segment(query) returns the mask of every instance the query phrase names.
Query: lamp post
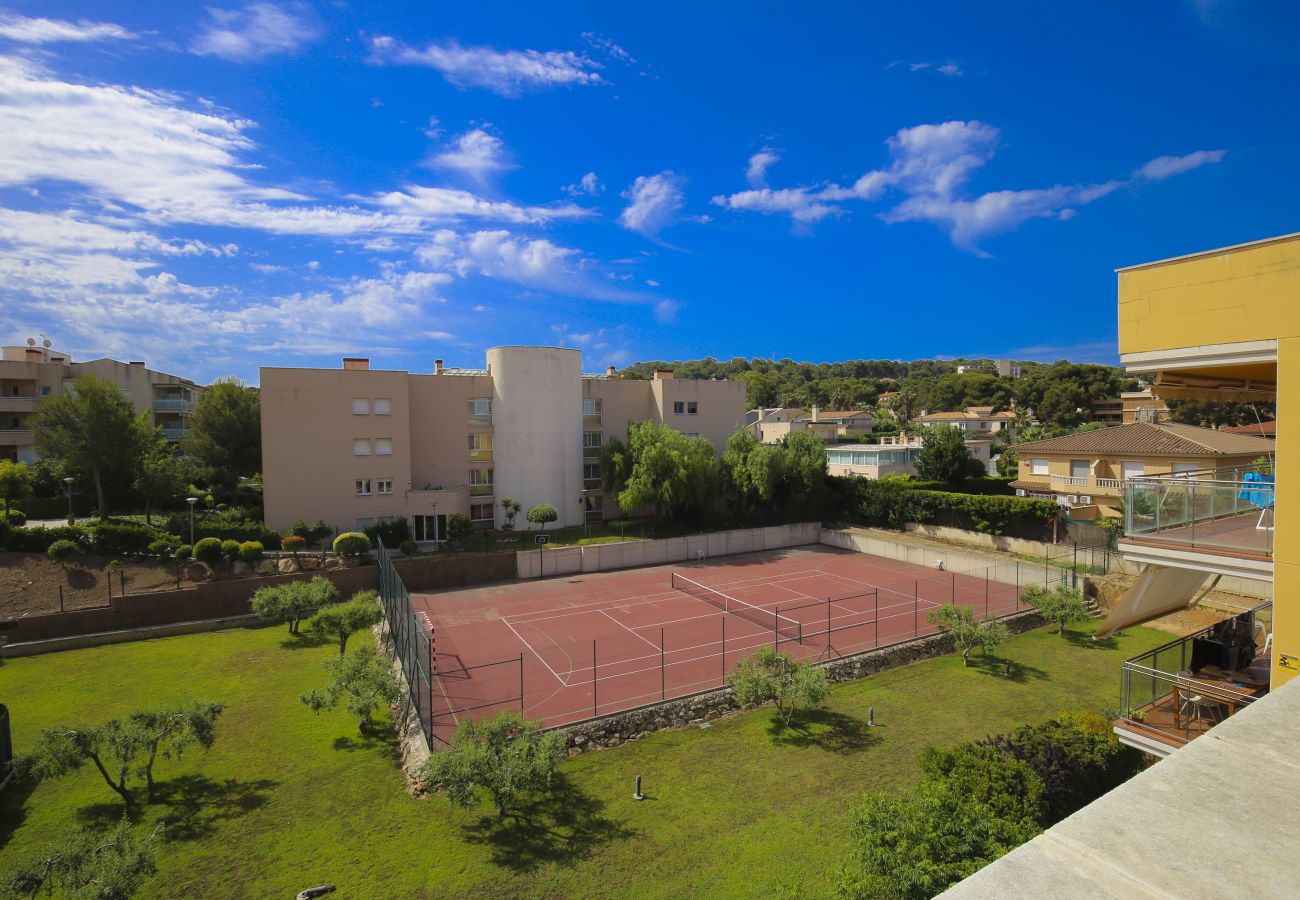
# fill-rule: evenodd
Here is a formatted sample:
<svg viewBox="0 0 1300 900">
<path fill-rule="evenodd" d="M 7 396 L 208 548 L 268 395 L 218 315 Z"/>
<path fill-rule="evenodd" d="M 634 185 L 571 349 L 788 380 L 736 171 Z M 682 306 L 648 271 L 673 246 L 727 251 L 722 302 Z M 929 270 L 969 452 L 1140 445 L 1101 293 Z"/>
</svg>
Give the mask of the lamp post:
<svg viewBox="0 0 1300 900">
<path fill-rule="evenodd" d="M 75 479 L 71 477 L 65 477 L 64 480 L 66 487 L 66 494 L 68 501 L 68 522 L 70 526 L 75 523 L 75 519 L 72 504 L 72 486 Z"/>
<path fill-rule="evenodd" d="M 194 521 L 194 508 L 198 498 L 191 496 L 186 498 L 186 502 L 189 504 L 190 516 L 190 542 L 191 548 L 193 547 L 195 530 Z"/>
</svg>

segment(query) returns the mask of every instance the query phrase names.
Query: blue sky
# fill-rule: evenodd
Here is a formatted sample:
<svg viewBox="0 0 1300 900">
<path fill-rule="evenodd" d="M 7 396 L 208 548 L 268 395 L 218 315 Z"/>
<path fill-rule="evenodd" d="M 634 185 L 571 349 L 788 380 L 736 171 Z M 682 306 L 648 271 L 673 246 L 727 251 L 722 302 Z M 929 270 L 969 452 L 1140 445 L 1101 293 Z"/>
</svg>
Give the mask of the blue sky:
<svg viewBox="0 0 1300 900">
<path fill-rule="evenodd" d="M 205 380 L 231 373 L 255 382 L 259 365 L 332 365 L 343 355 L 369 355 L 377 366 L 429 372 L 434 359 L 477 367 L 487 346 L 514 342 L 581 347 L 589 370 L 640 359 L 771 355 L 812 361 L 976 355 L 1115 360 L 1115 267 L 1300 230 L 1297 149 L 1300 82 L 1300 6 L 1199 1 L 1134 4 L 656 4 L 653 14 L 622 4 L 240 4 L 10 2 L 0 14 L 0 334 L 7 344 L 43 332 L 78 357 L 113 355 Z"/>
</svg>

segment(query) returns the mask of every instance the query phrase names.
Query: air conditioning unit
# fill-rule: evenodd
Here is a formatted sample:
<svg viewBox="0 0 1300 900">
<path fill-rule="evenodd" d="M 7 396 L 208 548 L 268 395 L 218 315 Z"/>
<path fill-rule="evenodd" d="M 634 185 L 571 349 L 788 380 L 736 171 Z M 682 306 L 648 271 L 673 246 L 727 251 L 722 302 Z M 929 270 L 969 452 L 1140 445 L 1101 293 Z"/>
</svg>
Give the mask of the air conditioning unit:
<svg viewBox="0 0 1300 900">
<path fill-rule="evenodd" d="M 1078 503 L 1078 495 L 1068 495 L 1066 499 L 1068 503 L 1074 504 Z"/>
<path fill-rule="evenodd" d="M 1081 501 L 1083 505 L 1092 505 L 1092 498 L 1089 496 L 1082 496 Z"/>
</svg>

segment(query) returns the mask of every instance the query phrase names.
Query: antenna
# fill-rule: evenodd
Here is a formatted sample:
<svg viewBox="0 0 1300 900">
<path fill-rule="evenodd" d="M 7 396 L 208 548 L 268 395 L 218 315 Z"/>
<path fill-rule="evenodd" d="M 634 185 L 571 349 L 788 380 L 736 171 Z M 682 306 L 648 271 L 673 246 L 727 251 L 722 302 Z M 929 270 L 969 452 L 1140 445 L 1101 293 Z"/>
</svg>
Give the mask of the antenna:
<svg viewBox="0 0 1300 900">
<path fill-rule="evenodd" d="M 26 344 L 30 347 L 34 347 L 36 343 L 35 338 L 28 338 Z"/>
<path fill-rule="evenodd" d="M 42 346 L 48 349 L 52 346 L 52 340 L 46 339 L 42 341 Z"/>
</svg>

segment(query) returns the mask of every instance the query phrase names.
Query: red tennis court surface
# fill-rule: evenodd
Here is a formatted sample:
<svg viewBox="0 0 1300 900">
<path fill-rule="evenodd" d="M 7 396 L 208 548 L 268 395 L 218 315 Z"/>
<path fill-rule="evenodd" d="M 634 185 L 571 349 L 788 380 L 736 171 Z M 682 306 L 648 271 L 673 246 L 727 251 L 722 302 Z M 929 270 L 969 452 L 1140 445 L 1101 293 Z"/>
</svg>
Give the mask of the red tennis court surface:
<svg viewBox="0 0 1300 900">
<path fill-rule="evenodd" d="M 434 594 L 411 594 L 411 605 L 417 616 L 427 615 L 435 633 L 436 662 L 431 701 L 434 737 L 447 742 L 461 719 L 521 705 L 527 716 L 555 726 L 720 686 L 734 664 L 763 645 L 774 645 L 803 660 L 824 660 L 935 633 L 925 614 L 943 603 L 954 602 L 974 608 L 977 618 L 1019 611 L 1019 584 L 991 580 L 995 571 L 1008 572 L 1008 566 L 957 574 L 820 545 L 648 568 L 566 576 Z M 730 613 L 713 604 L 731 605 Z"/>
</svg>

